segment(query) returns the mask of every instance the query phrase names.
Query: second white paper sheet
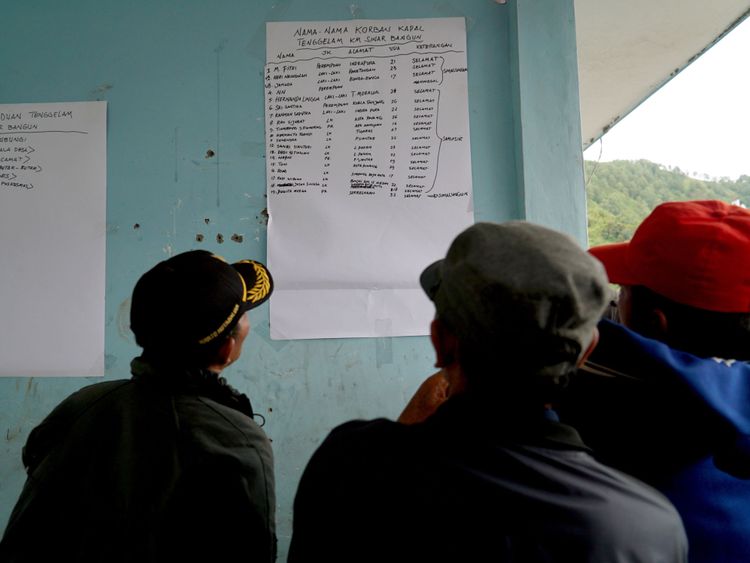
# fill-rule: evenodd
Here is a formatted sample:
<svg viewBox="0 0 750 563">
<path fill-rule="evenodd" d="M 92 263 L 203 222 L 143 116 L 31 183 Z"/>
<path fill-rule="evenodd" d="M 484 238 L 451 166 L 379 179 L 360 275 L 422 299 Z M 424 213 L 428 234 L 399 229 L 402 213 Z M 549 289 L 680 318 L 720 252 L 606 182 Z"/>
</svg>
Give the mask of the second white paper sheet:
<svg viewBox="0 0 750 563">
<path fill-rule="evenodd" d="M 106 191 L 107 167 L 106 102 L 0 104 L 0 259 L 0 376 L 44 377 L 49 376 L 104 376 L 105 334 Z"/>
<path fill-rule="evenodd" d="M 270 307 L 272 339 L 427 335 L 434 308 L 419 287 L 419 274 L 430 263 L 444 256 L 452 239 L 473 221 L 465 30 L 463 17 L 413 20 L 360 20 L 341 22 L 288 22 L 267 24 L 266 107 L 267 179 L 269 220 L 268 262 L 276 284 Z"/>
</svg>

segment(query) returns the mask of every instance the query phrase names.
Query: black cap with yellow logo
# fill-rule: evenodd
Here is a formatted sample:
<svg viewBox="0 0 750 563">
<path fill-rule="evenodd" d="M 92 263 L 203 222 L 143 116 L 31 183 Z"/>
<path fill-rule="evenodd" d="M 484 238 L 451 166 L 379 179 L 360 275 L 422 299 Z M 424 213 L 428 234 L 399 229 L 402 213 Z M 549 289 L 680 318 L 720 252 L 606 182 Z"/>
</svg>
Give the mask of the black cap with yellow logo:
<svg viewBox="0 0 750 563">
<path fill-rule="evenodd" d="M 230 265 L 223 258 L 203 250 L 194 250 L 177 255 L 158 264 L 142 276 L 135 286 L 131 306 L 131 328 L 139 345 L 145 349 L 183 346 L 193 348 L 207 345 L 230 332 L 245 312 L 258 306 L 267 301 L 273 291 L 273 281 L 269 271 L 262 263 L 247 259 Z"/>
</svg>

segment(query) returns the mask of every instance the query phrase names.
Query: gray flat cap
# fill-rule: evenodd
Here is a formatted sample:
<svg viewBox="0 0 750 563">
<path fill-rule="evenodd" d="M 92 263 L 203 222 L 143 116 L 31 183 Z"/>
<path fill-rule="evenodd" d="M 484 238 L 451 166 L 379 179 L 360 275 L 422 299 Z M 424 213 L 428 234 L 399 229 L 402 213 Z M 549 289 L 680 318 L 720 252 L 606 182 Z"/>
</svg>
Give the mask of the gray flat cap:
<svg viewBox="0 0 750 563">
<path fill-rule="evenodd" d="M 569 236 L 541 226 L 522 221 L 501 223 L 478 223 L 466 229 L 453 241 L 445 258 L 434 263 L 425 269 L 420 278 L 421 285 L 435 305 L 438 313 L 460 338 L 495 347 L 509 357 L 515 357 L 537 374 L 557 377 L 567 375 L 582 352 L 588 348 L 595 327 L 608 303 L 608 281 L 602 264 L 582 249 Z"/>
</svg>

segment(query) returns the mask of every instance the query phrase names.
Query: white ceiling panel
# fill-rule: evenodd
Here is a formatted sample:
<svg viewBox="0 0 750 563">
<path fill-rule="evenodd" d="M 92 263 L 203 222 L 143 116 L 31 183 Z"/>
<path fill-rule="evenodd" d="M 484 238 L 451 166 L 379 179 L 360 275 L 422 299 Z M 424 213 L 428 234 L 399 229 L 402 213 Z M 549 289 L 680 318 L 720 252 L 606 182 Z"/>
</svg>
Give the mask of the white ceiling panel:
<svg viewBox="0 0 750 563">
<path fill-rule="evenodd" d="M 750 13 L 750 0 L 713 0 L 709 2 L 693 0 L 575 0 L 581 113 L 583 147 L 587 147 L 605 133 L 616 123 L 708 49 Z"/>
</svg>

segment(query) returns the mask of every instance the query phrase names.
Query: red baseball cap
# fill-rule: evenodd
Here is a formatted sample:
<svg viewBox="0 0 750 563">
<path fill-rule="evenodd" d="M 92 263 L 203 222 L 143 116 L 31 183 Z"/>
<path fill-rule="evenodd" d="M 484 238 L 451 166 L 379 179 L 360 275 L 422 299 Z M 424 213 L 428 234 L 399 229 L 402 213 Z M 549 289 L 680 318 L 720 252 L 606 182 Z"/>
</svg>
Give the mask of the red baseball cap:
<svg viewBox="0 0 750 563">
<path fill-rule="evenodd" d="M 712 200 L 704 201 L 670 202 L 659 205 L 640 225 L 629 242 L 592 247 L 589 252 L 604 264 L 611 282 L 621 285 L 640 285 L 674 301 L 697 308 L 720 312 L 750 312 L 750 211 L 742 207 Z"/>
</svg>

